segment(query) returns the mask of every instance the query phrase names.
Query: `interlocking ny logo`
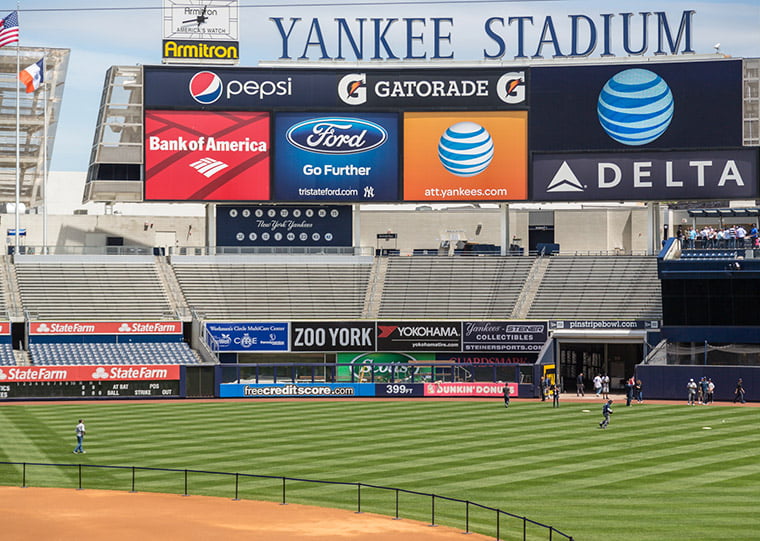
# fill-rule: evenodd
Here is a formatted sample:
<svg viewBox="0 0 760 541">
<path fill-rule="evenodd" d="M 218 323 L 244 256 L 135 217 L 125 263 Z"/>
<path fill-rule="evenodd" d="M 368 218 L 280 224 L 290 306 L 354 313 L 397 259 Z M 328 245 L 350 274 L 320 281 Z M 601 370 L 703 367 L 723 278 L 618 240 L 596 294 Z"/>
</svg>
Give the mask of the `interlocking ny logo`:
<svg viewBox="0 0 760 541">
<path fill-rule="evenodd" d="M 230 166 L 229 165 L 221 161 L 208 157 L 199 160 L 189 165 L 191 168 L 195 169 L 206 177 L 210 178 L 220 171 Z"/>
</svg>

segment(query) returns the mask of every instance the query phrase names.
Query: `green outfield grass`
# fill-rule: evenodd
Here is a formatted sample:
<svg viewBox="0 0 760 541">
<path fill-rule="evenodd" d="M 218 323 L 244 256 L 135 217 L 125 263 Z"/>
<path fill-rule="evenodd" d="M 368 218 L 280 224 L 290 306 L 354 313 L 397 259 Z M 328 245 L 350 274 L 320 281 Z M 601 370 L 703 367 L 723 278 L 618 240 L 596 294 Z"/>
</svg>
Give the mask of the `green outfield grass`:
<svg viewBox="0 0 760 541">
<path fill-rule="evenodd" d="M 0 406 L 0 461 L 132 466 L 230 472 L 373 484 L 438 494 L 498 508 L 553 526 L 580 541 L 705 539 L 760 540 L 760 409 L 751 407 L 663 405 L 645 404 L 627 408 L 617 403 L 609 429 L 599 430 L 601 404 L 564 403 L 559 410 L 540 402 L 515 402 L 506 410 L 500 401 L 456 401 L 434 402 L 321 401 L 249 402 L 90 403 L 11 405 Z M 288 501 L 356 509 L 356 488 L 288 482 Z M 77 487 L 78 469 L 27 467 L 27 485 Z M 183 493 L 185 479 L 178 473 L 137 472 L 136 490 Z M 84 468 L 84 488 L 130 489 L 131 471 Z M 197 474 L 190 476 L 188 493 L 233 497 L 234 478 Z M 280 500 L 281 481 L 243 478 L 240 482 L 241 498 Z M 394 514 L 394 494 L 365 488 L 362 492 L 362 511 Z M 430 499 L 401 494 L 401 516 L 430 522 Z M 437 501 L 435 521 L 464 529 L 463 506 Z M 493 514 L 472 510 L 471 529 L 494 536 Z M 86 455 L 73 455 L 75 423 L 80 416 L 87 422 Z M 0 465 L 0 484 L 21 485 L 21 467 Z M 502 538 L 521 539 L 522 522 L 501 523 Z M 546 531 L 530 530 L 529 539 L 549 539 Z"/>
</svg>

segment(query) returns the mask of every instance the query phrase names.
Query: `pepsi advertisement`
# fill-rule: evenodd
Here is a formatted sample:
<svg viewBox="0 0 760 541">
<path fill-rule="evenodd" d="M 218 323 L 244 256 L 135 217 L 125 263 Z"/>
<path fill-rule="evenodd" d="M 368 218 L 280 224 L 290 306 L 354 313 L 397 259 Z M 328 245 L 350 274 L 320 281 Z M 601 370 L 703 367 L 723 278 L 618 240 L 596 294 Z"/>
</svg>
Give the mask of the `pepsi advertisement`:
<svg viewBox="0 0 760 541">
<path fill-rule="evenodd" d="M 725 148 L 742 146 L 742 60 L 718 60 L 698 62 L 650 62 L 645 64 L 556 67 L 536 67 L 531 69 L 531 109 L 529 119 L 529 148 L 534 151 L 617 151 L 621 150 Z"/>
<path fill-rule="evenodd" d="M 237 205 L 221 206 L 217 206 L 216 226 L 216 246 L 235 247 L 349 247 L 353 245 L 352 234 L 352 209 L 350 205 L 325 205 L 305 206 L 283 205 Z"/>
<path fill-rule="evenodd" d="M 272 193 L 274 201 L 293 202 L 303 201 L 348 202 L 383 202 L 396 201 L 400 198 L 399 181 L 399 116 L 394 113 L 382 113 L 351 115 L 325 113 L 319 114 L 277 113 L 274 119 L 274 139 L 277 150 L 274 156 Z"/>
<path fill-rule="evenodd" d="M 288 351 L 288 323 L 223 322 L 223 323 L 205 323 L 209 345 L 215 345 L 218 352 L 272 352 L 277 351 L 281 352 Z"/>
</svg>

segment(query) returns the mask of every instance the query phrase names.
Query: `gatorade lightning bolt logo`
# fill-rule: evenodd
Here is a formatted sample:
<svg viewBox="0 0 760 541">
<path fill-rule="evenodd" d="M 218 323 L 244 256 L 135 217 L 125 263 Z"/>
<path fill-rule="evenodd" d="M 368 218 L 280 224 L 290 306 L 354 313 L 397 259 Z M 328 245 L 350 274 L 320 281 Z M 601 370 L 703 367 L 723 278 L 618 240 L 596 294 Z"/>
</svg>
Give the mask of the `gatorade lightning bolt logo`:
<svg viewBox="0 0 760 541">
<path fill-rule="evenodd" d="M 338 83 L 338 90 L 339 98 L 345 103 L 349 105 L 360 105 L 366 103 L 367 99 L 366 74 L 351 73 L 342 77 Z"/>
<path fill-rule="evenodd" d="M 508 104 L 515 104 L 524 103 L 526 94 L 525 79 L 525 72 L 512 72 L 503 74 L 496 83 L 496 91 L 499 99 Z"/>
<path fill-rule="evenodd" d="M 205 105 L 211 104 L 217 101 L 223 92 L 223 85 L 221 79 L 214 73 L 207 71 L 203 71 L 195 74 L 191 79 L 189 85 L 189 90 L 193 98 L 199 103 Z"/>
</svg>

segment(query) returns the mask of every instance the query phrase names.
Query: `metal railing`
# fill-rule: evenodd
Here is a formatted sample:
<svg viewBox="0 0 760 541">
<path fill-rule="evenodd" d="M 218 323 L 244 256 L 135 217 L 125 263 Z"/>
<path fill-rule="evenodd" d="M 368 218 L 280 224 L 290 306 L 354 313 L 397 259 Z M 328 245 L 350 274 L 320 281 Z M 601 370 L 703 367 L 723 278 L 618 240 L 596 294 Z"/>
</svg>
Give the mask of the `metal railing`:
<svg viewBox="0 0 760 541">
<path fill-rule="evenodd" d="M 288 503 L 288 484 L 301 483 L 351 488 L 356 513 L 362 513 L 366 508 L 367 490 L 378 490 L 394 497 L 379 510 L 377 501 L 369 512 L 391 516 L 396 519 L 407 518 L 418 520 L 423 512 L 407 509 L 406 517 L 402 517 L 401 495 L 429 500 L 429 514 L 424 512 L 424 518 L 430 517 L 430 526 L 458 524 L 464 526 L 464 533 L 471 533 L 471 514 L 486 513 L 492 517 L 483 521 L 484 514 L 480 514 L 480 523 L 489 522 L 489 533 L 495 533 L 495 540 L 518 539 L 527 541 L 529 532 L 534 539 L 538 527 L 550 540 L 562 538 L 573 541 L 572 537 L 555 528 L 513 513 L 465 500 L 405 489 L 361 483 L 318 480 L 276 476 L 184 469 L 83 464 L 67 464 L 0 461 L 0 465 L 21 466 L 21 488 L 29 487 L 28 470 L 33 467 L 49 467 L 75 470 L 74 475 L 70 475 L 78 490 L 85 489 L 85 471 L 101 472 L 118 470 L 131 473 L 128 483 L 130 493 L 138 492 L 138 472 L 166 472 L 179 475 L 183 488 L 183 496 L 190 496 L 191 475 L 212 475 L 234 480 L 234 485 L 227 489 L 228 495 L 234 495 L 233 501 L 241 500 L 241 480 L 260 479 L 278 482 L 278 501 L 284 505 Z M 440 504 L 457 504 L 459 509 L 455 520 L 440 522 Z M 317 505 L 324 506 L 324 494 L 321 490 L 314 498 Z M 10 476 L 0 476 L 0 484 L 7 485 Z M 194 494 L 203 495 L 203 489 L 199 488 Z M 117 488 L 109 487 L 109 489 L 124 490 L 128 487 Z M 362 500 L 363 489 L 365 496 L 364 507 Z M 419 504 L 416 509 L 422 508 Z"/>
</svg>

